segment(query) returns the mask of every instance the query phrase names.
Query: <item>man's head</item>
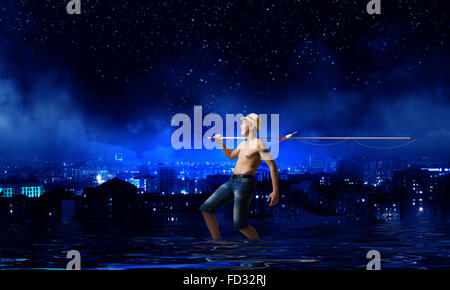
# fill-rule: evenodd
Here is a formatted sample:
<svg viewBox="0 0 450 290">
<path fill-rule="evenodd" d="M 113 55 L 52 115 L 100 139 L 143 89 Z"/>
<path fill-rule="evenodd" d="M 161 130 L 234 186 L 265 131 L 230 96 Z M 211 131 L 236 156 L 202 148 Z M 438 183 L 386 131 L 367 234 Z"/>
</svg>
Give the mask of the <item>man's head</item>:
<svg viewBox="0 0 450 290">
<path fill-rule="evenodd" d="M 261 123 L 260 118 L 257 114 L 253 113 L 250 114 L 244 117 L 241 117 L 241 120 L 243 120 L 241 127 L 241 133 L 243 136 L 247 136 L 250 131 L 254 131 L 255 133 L 260 130 Z"/>
</svg>

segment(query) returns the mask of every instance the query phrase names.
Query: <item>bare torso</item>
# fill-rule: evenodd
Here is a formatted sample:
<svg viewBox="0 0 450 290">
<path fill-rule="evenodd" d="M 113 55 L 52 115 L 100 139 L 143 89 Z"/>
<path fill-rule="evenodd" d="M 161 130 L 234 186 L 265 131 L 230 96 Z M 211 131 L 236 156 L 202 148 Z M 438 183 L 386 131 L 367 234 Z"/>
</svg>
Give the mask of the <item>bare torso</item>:
<svg viewBox="0 0 450 290">
<path fill-rule="evenodd" d="M 260 154 L 259 155 L 258 150 L 261 140 L 255 140 L 250 143 L 247 141 L 243 141 L 240 145 L 241 147 L 239 153 L 237 162 L 233 172 L 233 174 L 249 174 L 254 175 L 262 161 Z"/>
</svg>

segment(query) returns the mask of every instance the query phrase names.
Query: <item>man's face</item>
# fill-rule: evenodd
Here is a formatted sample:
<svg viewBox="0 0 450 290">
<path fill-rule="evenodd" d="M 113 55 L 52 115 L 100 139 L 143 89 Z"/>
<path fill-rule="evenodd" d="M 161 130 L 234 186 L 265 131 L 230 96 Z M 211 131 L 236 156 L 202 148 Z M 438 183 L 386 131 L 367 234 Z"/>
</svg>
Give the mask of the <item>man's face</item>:
<svg viewBox="0 0 450 290">
<path fill-rule="evenodd" d="M 248 121 L 244 119 L 240 127 L 241 129 L 241 134 L 242 136 L 246 136 L 248 133 L 249 129 L 249 125 Z"/>
</svg>

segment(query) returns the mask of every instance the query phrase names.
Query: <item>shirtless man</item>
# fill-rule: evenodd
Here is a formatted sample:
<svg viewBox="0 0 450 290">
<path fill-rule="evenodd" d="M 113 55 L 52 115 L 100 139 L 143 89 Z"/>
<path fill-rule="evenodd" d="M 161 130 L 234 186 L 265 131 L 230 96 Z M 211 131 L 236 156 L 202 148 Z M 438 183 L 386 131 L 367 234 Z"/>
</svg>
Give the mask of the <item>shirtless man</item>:
<svg viewBox="0 0 450 290">
<path fill-rule="evenodd" d="M 221 146 L 226 156 L 231 160 L 238 158 L 233 174 L 229 180 L 218 188 L 199 208 L 203 215 L 207 226 L 212 236 L 213 240 L 221 240 L 218 223 L 214 213 L 217 208 L 234 199 L 233 219 L 234 223 L 234 228 L 238 230 L 251 240 L 260 240 L 259 236 L 255 228 L 247 223 L 247 216 L 252 198 L 255 192 L 255 184 L 254 175 L 263 159 L 269 167 L 272 181 L 273 191 L 268 198 L 269 206 L 273 206 L 277 204 L 279 198 L 278 171 L 277 167 L 269 151 L 261 140 L 256 136 L 256 132 L 260 130 L 260 117 L 256 114 L 252 113 L 242 118 L 241 134 L 246 137 L 246 141 L 241 142 L 235 150 L 231 150 L 226 147 L 220 134 L 213 137 Z"/>
</svg>

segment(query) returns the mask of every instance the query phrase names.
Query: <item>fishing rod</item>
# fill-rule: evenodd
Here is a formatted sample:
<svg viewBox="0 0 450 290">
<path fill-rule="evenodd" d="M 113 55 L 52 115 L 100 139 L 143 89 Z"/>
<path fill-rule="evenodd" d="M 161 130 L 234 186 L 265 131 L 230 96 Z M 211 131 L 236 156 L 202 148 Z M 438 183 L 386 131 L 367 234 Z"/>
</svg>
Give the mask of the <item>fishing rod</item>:
<svg viewBox="0 0 450 290">
<path fill-rule="evenodd" d="M 280 142 L 289 139 L 299 140 L 300 139 L 314 139 L 335 140 L 341 140 L 345 139 L 354 140 L 412 140 L 417 138 L 415 137 L 318 137 L 294 137 L 292 136 L 298 132 L 299 131 L 295 131 L 294 133 L 289 134 L 282 137 L 259 137 L 257 138 L 264 139 L 280 139 Z M 241 136 L 243 137 L 221 137 L 221 139 L 246 139 L 246 137 Z M 214 139 L 214 137 L 207 137 L 210 139 Z"/>
</svg>

